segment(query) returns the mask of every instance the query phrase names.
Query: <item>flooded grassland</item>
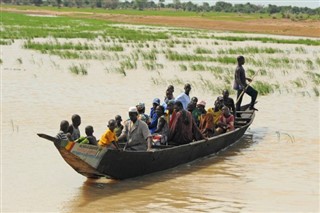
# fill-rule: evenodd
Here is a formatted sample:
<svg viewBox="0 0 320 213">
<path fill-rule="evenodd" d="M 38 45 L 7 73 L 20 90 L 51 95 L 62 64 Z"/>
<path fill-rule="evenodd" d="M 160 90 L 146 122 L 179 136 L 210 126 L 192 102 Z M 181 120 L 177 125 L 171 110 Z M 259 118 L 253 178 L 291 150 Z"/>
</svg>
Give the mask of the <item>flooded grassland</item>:
<svg viewBox="0 0 320 213">
<path fill-rule="evenodd" d="M 98 212 L 110 210 L 119 211 L 215 211 L 286 212 L 290 211 L 319 212 L 319 128 L 320 40 L 314 38 L 231 33 L 177 28 L 116 24 L 102 21 L 59 17 L 40 17 L 3 13 L 3 24 L 1 28 L 1 148 L 2 212 L 44 212 Z M 168 171 L 120 182 L 105 180 L 92 182 L 77 174 L 64 162 L 51 144 L 38 138 L 35 133 L 40 132 L 55 135 L 62 119 L 70 119 L 72 114 L 79 113 L 83 119 L 79 130 L 83 133 L 86 125 L 93 125 L 98 139 L 104 131 L 108 120 L 119 114 L 126 120 L 128 107 L 144 101 L 148 110 L 154 97 L 163 99 L 166 86 L 173 83 L 176 97 L 183 89 L 183 85 L 188 81 L 192 86 L 191 95 L 207 101 L 207 107 L 211 107 L 222 89 L 229 89 L 234 100 L 236 95 L 232 89 L 234 71 L 238 54 L 246 57 L 245 68 L 249 77 L 254 76 L 252 86 L 259 91 L 256 119 L 245 138 L 230 150 Z M 250 101 L 247 95 L 242 103 Z"/>
</svg>

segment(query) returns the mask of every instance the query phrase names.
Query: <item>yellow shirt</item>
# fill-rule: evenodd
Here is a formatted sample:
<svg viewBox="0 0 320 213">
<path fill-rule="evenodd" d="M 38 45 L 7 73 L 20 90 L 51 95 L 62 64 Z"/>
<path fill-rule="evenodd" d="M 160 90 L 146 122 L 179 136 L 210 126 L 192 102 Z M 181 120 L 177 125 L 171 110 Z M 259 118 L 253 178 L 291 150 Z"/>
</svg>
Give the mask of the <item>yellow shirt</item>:
<svg viewBox="0 0 320 213">
<path fill-rule="evenodd" d="M 220 110 L 216 112 L 214 112 L 212 108 L 209 108 L 208 111 L 208 113 L 212 113 L 214 117 L 214 123 L 216 126 L 218 122 L 221 115 L 222 115 L 222 111 Z"/>
<path fill-rule="evenodd" d="M 107 129 L 107 130 L 101 137 L 98 143 L 98 145 L 102 146 L 106 146 L 110 145 L 114 140 L 115 142 L 119 140 L 118 139 L 114 131 L 112 131 L 109 129 Z"/>
</svg>

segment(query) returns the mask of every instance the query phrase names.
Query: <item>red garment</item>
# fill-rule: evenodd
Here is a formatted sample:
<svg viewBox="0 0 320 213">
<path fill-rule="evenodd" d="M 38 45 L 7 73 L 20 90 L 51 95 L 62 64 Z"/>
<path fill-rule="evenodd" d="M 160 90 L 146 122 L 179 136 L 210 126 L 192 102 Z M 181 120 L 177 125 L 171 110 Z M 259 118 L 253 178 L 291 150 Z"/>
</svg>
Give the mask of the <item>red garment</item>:
<svg viewBox="0 0 320 213">
<path fill-rule="evenodd" d="M 201 133 L 194 120 L 191 113 L 185 110 L 180 110 L 182 111 L 177 112 L 175 117 L 172 121 L 172 125 L 170 126 L 169 133 L 169 137 L 168 141 L 172 141 L 174 144 L 178 144 L 179 145 L 189 143 L 193 141 L 194 140 L 199 140 L 204 139 L 204 137 Z M 185 121 L 187 120 L 188 122 Z"/>
<path fill-rule="evenodd" d="M 234 116 L 230 114 L 229 117 L 225 117 L 224 114 L 222 114 L 219 120 L 220 122 L 227 125 L 227 129 L 229 130 L 233 130 L 235 129 L 234 126 Z"/>
<path fill-rule="evenodd" d="M 170 119 L 169 123 L 169 127 L 171 127 L 173 122 L 174 121 L 176 116 L 176 112 L 174 110 L 173 112 L 169 119 Z"/>
<path fill-rule="evenodd" d="M 212 137 L 214 135 L 215 129 L 214 121 L 214 117 L 212 113 L 207 113 L 202 115 L 201 114 L 199 128 L 202 133 L 207 137 Z"/>
</svg>

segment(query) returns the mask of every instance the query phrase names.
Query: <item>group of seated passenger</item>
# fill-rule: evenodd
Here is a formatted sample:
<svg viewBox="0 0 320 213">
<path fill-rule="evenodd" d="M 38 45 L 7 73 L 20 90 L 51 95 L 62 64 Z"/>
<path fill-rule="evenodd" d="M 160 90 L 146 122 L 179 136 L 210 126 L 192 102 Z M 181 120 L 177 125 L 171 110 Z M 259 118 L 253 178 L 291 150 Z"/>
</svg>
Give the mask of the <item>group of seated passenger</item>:
<svg viewBox="0 0 320 213">
<path fill-rule="evenodd" d="M 206 102 L 202 100 L 200 102 L 197 97 L 190 98 L 191 84 L 186 84 L 184 88 L 185 92 L 174 98 L 174 88 L 171 84 L 167 89 L 163 104 L 158 97 L 153 100 L 149 115 L 145 113 L 145 103 L 139 103 L 134 107 L 130 107 L 128 113 L 129 119 L 122 123 L 122 119 L 120 115 L 115 116 L 115 119 L 108 120 L 108 128 L 98 141 L 93 135 L 93 126 L 88 126 L 85 128 L 86 136 L 80 136 L 79 126 L 81 123 L 81 119 L 79 115 L 73 115 L 71 125 L 65 120 L 61 122 L 60 129 L 57 138 L 63 140 L 69 140 L 85 144 L 97 145 L 111 149 L 119 149 L 118 141 L 126 141 L 124 150 L 150 150 L 152 146 L 168 145 L 177 145 L 186 144 L 196 140 L 206 139 L 213 136 L 234 130 L 234 119 L 235 109 L 233 99 L 229 97 L 229 90 L 224 90 L 221 95 L 215 100 L 214 107 L 206 109 Z"/>
</svg>

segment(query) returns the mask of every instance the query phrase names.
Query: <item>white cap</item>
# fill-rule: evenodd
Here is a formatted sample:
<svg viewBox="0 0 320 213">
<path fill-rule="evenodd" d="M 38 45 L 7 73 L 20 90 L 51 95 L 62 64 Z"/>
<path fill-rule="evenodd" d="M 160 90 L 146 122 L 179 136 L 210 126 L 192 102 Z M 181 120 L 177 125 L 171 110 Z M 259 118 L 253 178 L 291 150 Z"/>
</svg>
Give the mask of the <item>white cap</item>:
<svg viewBox="0 0 320 213">
<path fill-rule="evenodd" d="M 137 108 L 135 107 L 130 107 L 128 111 L 129 113 L 132 112 L 136 112 L 137 114 Z"/>
</svg>

